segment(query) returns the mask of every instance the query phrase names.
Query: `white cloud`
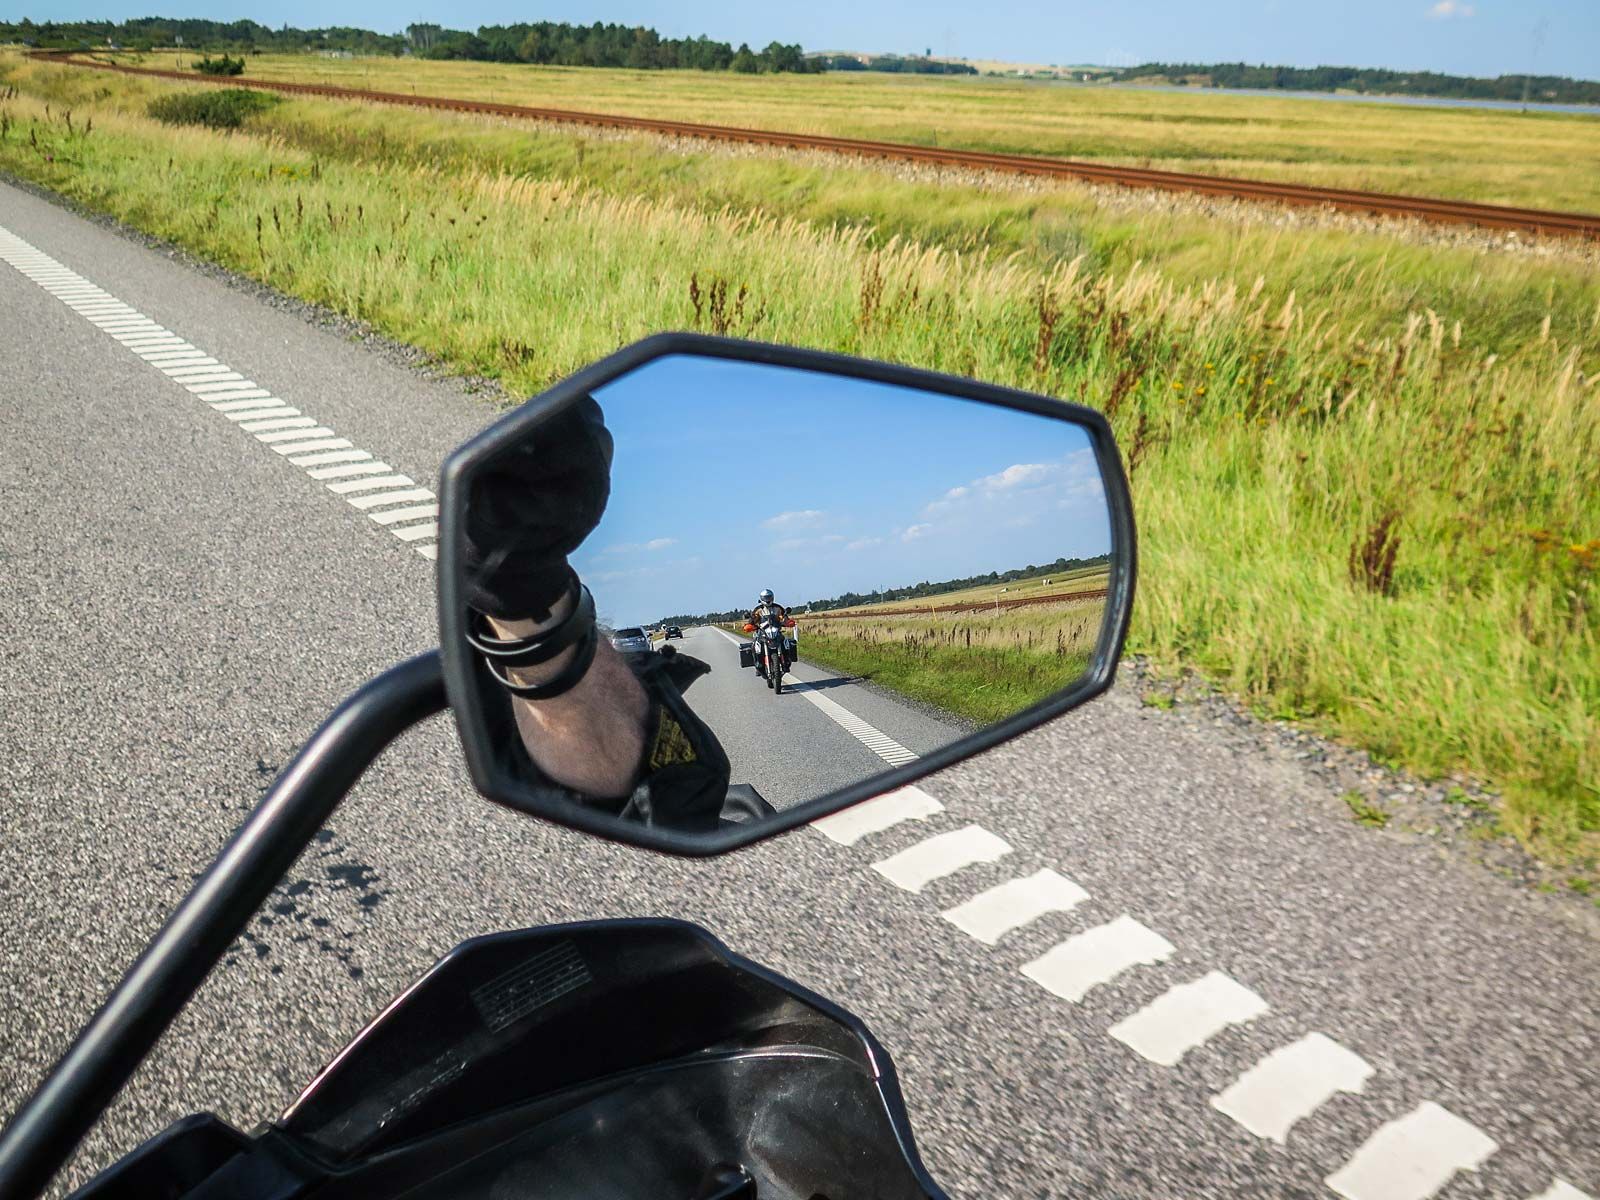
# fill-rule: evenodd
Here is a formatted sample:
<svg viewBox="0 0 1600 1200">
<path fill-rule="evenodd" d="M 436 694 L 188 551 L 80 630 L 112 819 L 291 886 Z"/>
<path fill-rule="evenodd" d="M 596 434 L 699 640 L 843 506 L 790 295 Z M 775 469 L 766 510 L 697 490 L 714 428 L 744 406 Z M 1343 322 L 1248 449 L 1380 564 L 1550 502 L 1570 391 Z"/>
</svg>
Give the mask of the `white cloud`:
<svg viewBox="0 0 1600 1200">
<path fill-rule="evenodd" d="M 925 536 L 932 531 L 933 525 L 924 523 L 910 526 L 901 534 L 901 540 L 908 542 L 916 540 Z"/>
<path fill-rule="evenodd" d="M 627 555 L 659 551 L 677 544 L 677 539 L 673 538 L 663 537 L 654 539 L 641 543 L 620 543 L 609 546 L 598 552 L 603 555 Z"/>
<path fill-rule="evenodd" d="M 814 528 L 827 516 L 823 510 L 797 510 L 784 512 L 768 518 L 761 523 L 766 529 L 797 529 Z"/>
<path fill-rule="evenodd" d="M 1456 18 L 1469 18 L 1475 15 L 1476 5 L 1469 3 L 1464 3 L 1460 0 L 1438 0 L 1428 9 L 1428 17 L 1438 20 Z"/>
<path fill-rule="evenodd" d="M 770 549 L 777 552 L 790 552 L 818 549 L 839 544 L 846 540 L 843 535 L 832 534 L 818 537 L 801 536 L 783 539 L 771 544 Z"/>
<path fill-rule="evenodd" d="M 1031 464 L 1015 464 L 999 472 L 976 481 L 975 486 L 987 492 L 1007 491 L 1041 482 L 1050 474 L 1051 468 L 1043 464 L 1033 463 Z"/>
<path fill-rule="evenodd" d="M 879 537 L 865 537 L 852 541 L 844 548 L 849 551 L 858 551 L 868 549 L 882 544 L 883 539 Z"/>
</svg>

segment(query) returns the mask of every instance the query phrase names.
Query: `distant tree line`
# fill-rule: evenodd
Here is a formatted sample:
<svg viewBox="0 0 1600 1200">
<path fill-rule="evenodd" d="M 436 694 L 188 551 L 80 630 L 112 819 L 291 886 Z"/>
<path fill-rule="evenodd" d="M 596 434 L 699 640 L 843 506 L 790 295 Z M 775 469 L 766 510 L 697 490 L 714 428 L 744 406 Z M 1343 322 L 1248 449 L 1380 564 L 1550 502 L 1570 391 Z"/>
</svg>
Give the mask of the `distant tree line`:
<svg viewBox="0 0 1600 1200">
<path fill-rule="evenodd" d="M 980 586 L 1003 584 L 1036 577 L 1110 566 L 1109 554 L 1086 558 L 1059 558 L 1050 563 L 1029 565 L 1004 572 L 995 572 L 933 583 L 926 581 L 906 587 L 876 590 L 866 593 L 846 592 L 832 598 L 789 604 L 791 611 L 806 608 L 816 612 L 867 604 L 923 599 Z M 748 614 L 750 606 L 721 612 L 676 615 L 663 618 L 661 624 L 676 625 L 730 623 L 742 619 Z"/>
<path fill-rule="evenodd" d="M 970 64 L 944 61 L 923 57 L 904 57 L 896 55 L 868 56 L 865 60 L 860 56 L 844 54 L 814 56 L 811 61 L 823 64 L 819 69 L 838 71 L 864 71 L 944 75 L 978 75 L 978 70 Z"/>
<path fill-rule="evenodd" d="M 1525 87 L 1529 99 L 1545 102 L 1600 104 L 1600 83 L 1555 76 L 1502 75 L 1494 79 L 1458 76 L 1421 71 L 1417 72 L 1327 66 L 1306 68 L 1239 64 L 1150 63 L 1124 70 L 1119 77 L 1123 82 L 1152 77 L 1164 77 L 1177 84 L 1196 77 L 1205 80 L 1203 86 L 1301 91 L 1351 91 L 1361 93 L 1517 101 L 1523 99 Z"/>
<path fill-rule="evenodd" d="M 0 23 L 0 42 L 18 42 L 42 48 L 85 49 L 113 46 L 142 51 L 178 45 L 198 51 L 276 52 L 339 51 L 368 55 L 415 55 L 426 58 L 644 69 L 680 68 L 751 73 L 814 73 L 826 69 L 819 59 L 805 57 L 799 45 L 773 42 L 760 51 L 702 37 L 670 39 L 649 28 L 597 23 L 587 26 L 551 22 L 479 27 L 474 33 L 430 24 L 412 24 L 404 34 L 387 35 L 350 27 L 303 30 L 286 25 L 276 30 L 248 20 L 230 22 L 152 17 L 118 21 Z"/>
<path fill-rule="evenodd" d="M 124 21 L 34 22 L 26 18 L 16 23 L 0 22 L 0 42 L 18 42 L 46 49 L 78 49 L 103 48 L 109 43 L 123 48 L 142 51 L 179 45 L 199 51 L 292 52 L 311 50 L 341 50 L 363 54 L 401 54 L 407 48 L 404 35 L 387 35 L 348 26 L 305 31 L 287 25 L 275 30 L 249 20 L 226 22 L 195 18 L 144 17 Z"/>
<path fill-rule="evenodd" d="M 815 60 L 805 58 L 799 46 L 773 42 L 757 53 L 744 43 L 737 48 L 705 37 L 669 39 L 650 28 L 596 23 L 588 27 L 551 22 L 501 26 L 485 26 L 472 33 L 429 25 L 411 25 L 406 32 L 409 46 L 426 58 L 531 63 L 548 65 L 667 69 L 729 70 L 742 73 L 813 72 L 823 69 Z"/>
</svg>

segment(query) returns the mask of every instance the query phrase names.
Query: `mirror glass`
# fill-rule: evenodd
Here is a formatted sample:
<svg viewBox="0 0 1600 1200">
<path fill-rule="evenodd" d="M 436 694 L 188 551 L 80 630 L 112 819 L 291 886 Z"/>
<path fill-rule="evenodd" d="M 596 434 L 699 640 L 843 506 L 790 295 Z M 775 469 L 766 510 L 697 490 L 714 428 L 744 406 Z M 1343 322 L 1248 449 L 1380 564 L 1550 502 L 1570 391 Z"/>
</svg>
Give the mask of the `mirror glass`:
<svg viewBox="0 0 1600 1200">
<path fill-rule="evenodd" d="M 914 760 L 1074 685 L 1088 669 L 1101 636 L 1114 546 L 1103 482 L 1087 430 L 1067 420 L 871 380 L 774 365 L 679 354 L 653 360 L 592 392 L 611 444 L 609 495 L 598 521 L 566 559 L 593 597 L 599 643 L 585 681 L 552 700 L 517 697 L 486 667 L 480 689 L 510 763 L 536 786 L 555 784 L 574 802 L 669 828 L 705 829 L 781 811 Z M 537 627 L 498 620 L 480 628 L 506 638 Z M 469 506 L 494 501 L 469 489 Z M 525 677 L 549 678 L 548 665 Z"/>
</svg>

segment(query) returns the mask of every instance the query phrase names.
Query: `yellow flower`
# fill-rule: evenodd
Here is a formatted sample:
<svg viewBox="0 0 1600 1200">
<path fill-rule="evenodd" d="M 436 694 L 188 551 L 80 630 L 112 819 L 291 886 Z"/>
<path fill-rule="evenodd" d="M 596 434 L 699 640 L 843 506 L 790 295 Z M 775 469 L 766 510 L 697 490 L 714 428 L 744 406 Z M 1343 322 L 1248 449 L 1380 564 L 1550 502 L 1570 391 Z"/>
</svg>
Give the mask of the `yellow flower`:
<svg viewBox="0 0 1600 1200">
<path fill-rule="evenodd" d="M 1272 386 L 1275 382 L 1274 378 L 1269 376 L 1265 380 L 1264 382 L 1266 386 Z"/>
<path fill-rule="evenodd" d="M 1202 396 L 1206 394 L 1206 387 L 1202 385 L 1195 389 L 1195 394 L 1198 395 L 1202 395 Z"/>
<path fill-rule="evenodd" d="M 1208 362 L 1204 364 L 1204 369 L 1208 371 L 1214 370 L 1214 364 Z"/>
<path fill-rule="evenodd" d="M 1180 381 L 1174 381 L 1171 386 L 1175 390 L 1181 391 L 1185 385 Z"/>
</svg>

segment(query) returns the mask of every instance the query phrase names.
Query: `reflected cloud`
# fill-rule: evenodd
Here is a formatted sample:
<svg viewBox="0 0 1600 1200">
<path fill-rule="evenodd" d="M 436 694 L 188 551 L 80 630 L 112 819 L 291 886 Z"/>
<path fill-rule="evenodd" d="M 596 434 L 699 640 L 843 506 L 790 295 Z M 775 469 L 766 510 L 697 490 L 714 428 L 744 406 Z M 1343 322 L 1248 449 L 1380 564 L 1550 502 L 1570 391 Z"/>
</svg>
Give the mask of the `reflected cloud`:
<svg viewBox="0 0 1600 1200">
<path fill-rule="evenodd" d="M 678 539 L 669 537 L 661 537 L 638 543 L 619 543 L 606 547 L 598 552 L 601 555 L 611 555 L 634 554 L 645 552 L 656 552 L 678 544 Z"/>
<path fill-rule="evenodd" d="M 762 526 L 768 529 L 781 530 L 815 528 L 822 523 L 826 516 L 825 510 L 791 510 L 777 514 L 762 521 Z"/>
<path fill-rule="evenodd" d="M 1030 464 L 1016 464 L 1008 467 L 1004 470 L 978 480 L 974 486 L 988 493 L 1007 491 L 1045 482 L 1053 472 L 1053 468 L 1045 464 L 1034 463 Z M 955 489 L 964 493 L 966 489 Z"/>
</svg>

